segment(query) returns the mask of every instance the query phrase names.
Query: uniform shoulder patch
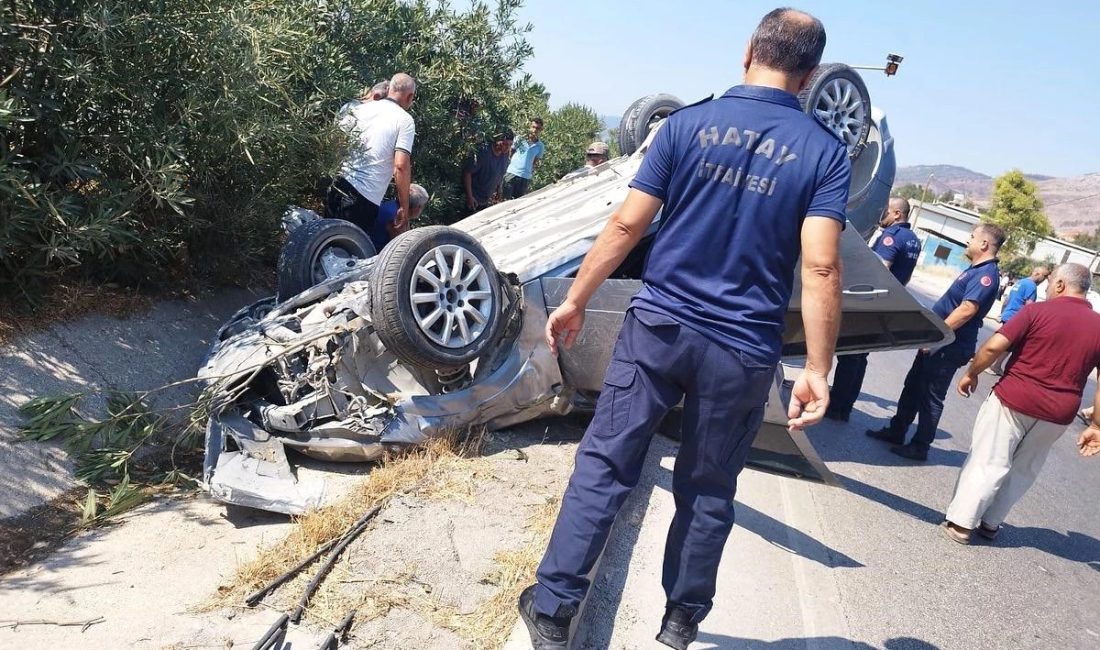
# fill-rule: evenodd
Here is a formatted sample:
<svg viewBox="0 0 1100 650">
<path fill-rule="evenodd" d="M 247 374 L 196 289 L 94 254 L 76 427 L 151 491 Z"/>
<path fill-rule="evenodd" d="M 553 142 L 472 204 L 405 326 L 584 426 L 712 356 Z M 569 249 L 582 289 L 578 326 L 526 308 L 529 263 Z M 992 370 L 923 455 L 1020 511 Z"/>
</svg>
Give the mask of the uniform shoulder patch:
<svg viewBox="0 0 1100 650">
<path fill-rule="evenodd" d="M 669 114 L 670 116 L 685 109 L 704 104 L 713 100 L 714 95 L 712 94 L 704 98 L 693 103 L 687 104 L 681 107 L 674 110 Z"/>
<path fill-rule="evenodd" d="M 992 285 L 992 281 L 991 277 L 987 275 L 983 275 L 980 280 L 980 283 L 985 287 L 989 287 Z"/>
<path fill-rule="evenodd" d="M 893 246 L 895 242 L 892 236 L 886 236 L 883 240 L 883 244 L 886 246 Z"/>
</svg>

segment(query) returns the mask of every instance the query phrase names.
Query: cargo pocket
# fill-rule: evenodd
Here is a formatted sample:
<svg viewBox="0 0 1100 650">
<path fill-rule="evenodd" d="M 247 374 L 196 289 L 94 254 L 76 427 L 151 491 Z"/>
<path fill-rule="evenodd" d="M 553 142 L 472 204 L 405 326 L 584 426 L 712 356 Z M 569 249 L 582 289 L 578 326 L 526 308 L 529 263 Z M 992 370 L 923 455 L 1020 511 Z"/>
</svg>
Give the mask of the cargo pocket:
<svg viewBox="0 0 1100 650">
<path fill-rule="evenodd" d="M 760 406 L 749 411 L 742 422 L 735 428 L 733 433 L 728 440 L 728 448 L 723 451 L 724 466 L 737 473 L 742 468 L 747 458 L 749 450 L 763 422 L 765 406 Z"/>
<path fill-rule="evenodd" d="M 608 420 L 611 426 L 599 427 L 596 433 L 601 436 L 606 437 L 616 435 L 624 430 L 627 426 L 629 419 L 632 397 L 637 371 L 635 364 L 622 360 L 612 359 L 606 372 L 604 390 L 607 394 L 606 401 L 610 412 Z"/>
</svg>

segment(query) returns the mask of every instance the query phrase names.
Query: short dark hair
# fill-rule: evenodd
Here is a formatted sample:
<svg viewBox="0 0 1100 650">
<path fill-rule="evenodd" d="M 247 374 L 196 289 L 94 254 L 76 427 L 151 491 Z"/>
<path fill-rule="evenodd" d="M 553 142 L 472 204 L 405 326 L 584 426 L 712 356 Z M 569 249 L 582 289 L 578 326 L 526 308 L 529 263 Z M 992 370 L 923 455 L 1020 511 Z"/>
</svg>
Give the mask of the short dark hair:
<svg viewBox="0 0 1100 650">
<path fill-rule="evenodd" d="M 540 117 L 534 117 L 530 119 L 530 121 L 536 124 L 540 127 L 543 127 L 544 125 L 543 119 Z"/>
<path fill-rule="evenodd" d="M 806 13 L 787 7 L 782 7 L 769 12 L 760 22 L 751 39 L 753 61 L 765 67 L 790 74 L 805 74 L 817 66 L 820 62 L 826 42 L 826 35 L 824 27 L 820 20 Z"/>
<path fill-rule="evenodd" d="M 991 240 L 995 247 L 1000 250 L 1007 238 L 1005 230 L 1000 226 L 996 224 L 986 222 L 978 225 L 975 230 L 981 233 L 986 237 Z"/>
<path fill-rule="evenodd" d="M 509 128 L 503 128 L 495 133 L 492 137 L 492 142 L 507 141 L 511 141 L 515 139 L 513 131 Z"/>
</svg>

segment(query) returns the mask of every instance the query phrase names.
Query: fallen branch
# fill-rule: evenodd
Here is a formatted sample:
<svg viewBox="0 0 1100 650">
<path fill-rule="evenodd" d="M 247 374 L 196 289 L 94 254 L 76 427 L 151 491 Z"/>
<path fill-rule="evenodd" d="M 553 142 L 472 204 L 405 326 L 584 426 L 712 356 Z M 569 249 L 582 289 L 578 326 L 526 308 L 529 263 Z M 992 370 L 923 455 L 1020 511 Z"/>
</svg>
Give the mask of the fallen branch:
<svg viewBox="0 0 1100 650">
<path fill-rule="evenodd" d="M 50 625 L 66 627 L 81 627 L 81 632 L 83 632 L 93 625 L 105 622 L 105 618 L 101 616 L 96 618 L 80 621 L 54 621 L 42 619 L 38 619 L 21 621 L 14 621 L 0 624 L 0 628 L 9 628 L 16 629 L 21 626 L 30 625 Z"/>
</svg>

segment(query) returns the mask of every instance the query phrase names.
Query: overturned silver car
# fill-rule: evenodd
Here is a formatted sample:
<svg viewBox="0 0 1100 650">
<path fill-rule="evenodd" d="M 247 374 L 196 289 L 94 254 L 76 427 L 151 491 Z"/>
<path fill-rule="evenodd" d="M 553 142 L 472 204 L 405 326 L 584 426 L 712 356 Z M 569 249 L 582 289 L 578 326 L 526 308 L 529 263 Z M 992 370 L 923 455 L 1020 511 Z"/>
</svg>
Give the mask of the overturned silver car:
<svg viewBox="0 0 1100 650">
<path fill-rule="evenodd" d="M 620 131 L 624 155 L 579 176 L 485 210 L 454 225 L 419 228 L 399 236 L 376 255 L 362 232 L 340 220 L 320 220 L 294 230 L 280 265 L 280 295 L 245 307 L 223 327 L 200 373 L 216 397 L 207 429 L 204 481 L 209 493 L 225 502 L 296 515 L 320 504 L 323 488 L 298 483 L 286 449 L 324 460 L 357 462 L 377 460 L 387 451 L 417 444 L 450 429 L 481 425 L 495 429 L 541 417 L 593 409 L 624 314 L 638 289 L 644 257 L 660 225 L 660 216 L 644 239 L 589 302 L 585 329 L 572 348 L 553 358 L 542 339 L 547 316 L 565 296 L 585 254 L 608 219 L 624 199 L 654 131 L 680 102 L 666 94 L 639 99 L 626 111 Z M 894 174 L 893 144 L 883 113 L 872 110 L 861 78 L 847 66 L 832 63 L 821 68 L 801 101 L 848 144 L 854 167 L 848 218 L 852 224 L 843 234 L 844 282 L 843 315 L 838 352 L 857 352 L 933 345 L 953 336 L 941 320 L 914 300 L 865 245 L 885 205 Z M 786 430 L 782 374 L 778 368 L 764 420 L 748 463 L 751 468 L 827 483 L 836 482 L 803 434 Z M 798 358 L 806 353 L 800 313 L 800 287 L 795 286 L 784 339 L 784 358 Z M 663 426 L 676 429 L 675 413 Z"/>
</svg>

